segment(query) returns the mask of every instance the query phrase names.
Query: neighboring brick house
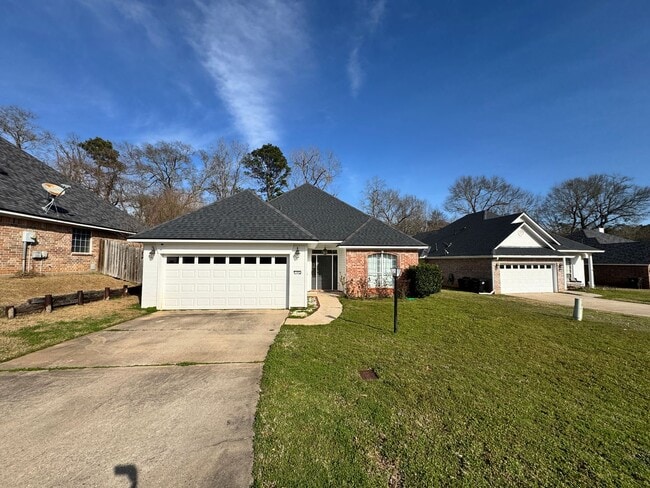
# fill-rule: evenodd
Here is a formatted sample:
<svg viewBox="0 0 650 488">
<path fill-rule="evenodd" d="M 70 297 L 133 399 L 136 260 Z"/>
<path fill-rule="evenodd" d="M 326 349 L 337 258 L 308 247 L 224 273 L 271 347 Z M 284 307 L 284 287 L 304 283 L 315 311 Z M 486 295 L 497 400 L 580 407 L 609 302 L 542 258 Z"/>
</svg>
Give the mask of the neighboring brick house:
<svg viewBox="0 0 650 488">
<path fill-rule="evenodd" d="M 414 237 L 431 246 L 425 260 L 440 266 L 445 286 L 474 288 L 501 293 L 557 292 L 565 290 L 569 287 L 594 286 L 592 255 L 603 252 L 591 247 L 547 232 L 525 213 L 502 216 L 483 211 L 467 215 L 437 231 L 419 234 Z M 469 284 L 464 278 L 474 279 Z"/>
<path fill-rule="evenodd" d="M 52 273 L 79 272 L 95 270 L 97 265 L 100 238 L 123 240 L 141 229 L 140 224 L 125 212 L 106 202 L 93 193 L 71 182 L 63 175 L 0 137 L 0 275 L 9 275 L 25 272 Z M 69 186 L 64 193 L 56 198 L 48 210 L 47 204 L 62 185 Z M 51 192 L 47 192 L 43 184 L 50 184 Z"/>
<path fill-rule="evenodd" d="M 644 241 L 635 241 L 607 233 L 602 228 L 595 230 L 586 229 L 575 232 L 568 237 L 574 240 L 604 251 L 604 253 L 594 256 L 594 271 L 596 282 L 600 285 L 606 286 L 639 288 L 650 289 L 650 242 Z"/>
<path fill-rule="evenodd" d="M 353 295 L 378 294 L 391 294 L 393 286 L 391 268 L 405 269 L 418 263 L 419 254 L 428 247 L 421 242 L 366 214 L 313 186 L 305 184 L 268 202 L 262 201 L 254 192 L 247 190 L 132 237 L 130 241 L 143 243 L 145 247 L 143 274 L 142 307 L 155 306 L 161 309 L 289 308 L 306 306 L 308 290 L 343 290 Z"/>
</svg>

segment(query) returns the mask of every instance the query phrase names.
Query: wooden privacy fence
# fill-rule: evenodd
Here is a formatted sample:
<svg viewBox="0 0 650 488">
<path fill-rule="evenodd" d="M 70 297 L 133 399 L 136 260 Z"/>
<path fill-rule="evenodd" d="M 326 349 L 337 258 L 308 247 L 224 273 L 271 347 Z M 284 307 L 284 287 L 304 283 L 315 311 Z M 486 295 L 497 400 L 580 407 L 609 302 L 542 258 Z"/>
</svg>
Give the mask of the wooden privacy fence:
<svg viewBox="0 0 650 488">
<path fill-rule="evenodd" d="M 101 239 L 99 244 L 98 271 L 103 274 L 134 283 L 142 283 L 142 278 L 143 245 L 137 243 L 130 243 L 122 241 L 106 239 Z"/>
<path fill-rule="evenodd" d="M 21 304 L 16 306 L 12 305 L 4 307 L 4 315 L 11 319 L 18 315 L 37 313 L 43 312 L 50 313 L 53 309 L 73 305 L 82 305 L 90 302 L 125 296 L 129 295 L 129 287 L 125 285 L 121 289 L 111 289 L 107 287 L 103 290 L 93 291 L 78 291 L 74 293 L 63 295 L 48 295 L 32 298 Z M 137 293 L 139 286 L 132 289 Z"/>
</svg>

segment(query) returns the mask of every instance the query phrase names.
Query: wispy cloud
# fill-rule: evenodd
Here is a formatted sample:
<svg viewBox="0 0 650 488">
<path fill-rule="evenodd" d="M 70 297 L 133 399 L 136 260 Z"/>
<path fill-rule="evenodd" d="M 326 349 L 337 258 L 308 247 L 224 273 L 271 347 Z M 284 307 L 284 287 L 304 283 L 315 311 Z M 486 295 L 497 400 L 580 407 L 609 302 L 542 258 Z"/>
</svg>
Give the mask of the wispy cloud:
<svg viewBox="0 0 650 488">
<path fill-rule="evenodd" d="M 96 0 L 76 0 L 82 5 L 92 11 L 101 22 L 110 27 L 123 29 L 123 25 L 116 23 L 116 17 L 109 14 L 111 9 L 117 12 L 121 17 L 141 26 L 144 30 L 149 40 L 154 46 L 159 48 L 164 47 L 167 43 L 164 26 L 159 20 L 152 9 L 149 5 L 137 0 L 108 0 L 104 2 L 100 2 Z"/>
<path fill-rule="evenodd" d="M 195 19 L 190 39 L 204 66 L 214 81 L 218 94 L 235 120 L 235 124 L 251 146 L 277 141 L 279 134 L 277 110 L 278 100 L 282 95 L 282 79 L 291 76 L 291 71 L 297 68 L 306 45 L 305 23 L 301 6 L 293 2 L 285 0 L 258 0 L 242 2 L 235 0 L 215 0 L 199 3 L 200 18 Z"/>
<path fill-rule="evenodd" d="M 362 8 L 363 14 L 348 57 L 347 70 L 351 92 L 354 97 L 358 95 L 364 80 L 364 72 L 362 66 L 361 50 L 366 40 L 374 34 L 381 22 L 386 9 L 386 0 L 376 0 L 369 4 L 364 2 Z"/>
</svg>

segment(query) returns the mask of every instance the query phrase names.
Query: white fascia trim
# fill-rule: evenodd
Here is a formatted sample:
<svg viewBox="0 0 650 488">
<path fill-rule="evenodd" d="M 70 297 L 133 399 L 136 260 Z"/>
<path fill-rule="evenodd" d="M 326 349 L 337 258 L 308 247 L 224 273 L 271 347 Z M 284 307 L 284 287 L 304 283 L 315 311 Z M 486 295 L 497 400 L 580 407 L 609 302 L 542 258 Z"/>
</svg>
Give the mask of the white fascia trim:
<svg viewBox="0 0 650 488">
<path fill-rule="evenodd" d="M 391 250 L 396 249 L 415 250 L 428 249 L 430 246 L 338 246 L 339 248 L 344 249 L 372 249 L 370 250 L 379 249 L 386 249 Z"/>
<path fill-rule="evenodd" d="M 484 256 L 426 256 L 422 259 L 444 259 L 442 260 L 449 259 L 491 259 L 495 257 L 491 255 L 486 255 Z"/>
<path fill-rule="evenodd" d="M 306 245 L 313 244 L 315 241 L 291 241 L 269 240 L 193 240 L 171 239 L 138 239 L 130 238 L 126 240 L 131 242 L 152 243 L 163 243 L 186 244 L 196 244 L 194 243 L 205 244 L 207 243 L 212 244 L 230 244 L 234 243 L 243 244 L 286 244 L 295 245 L 299 244 Z"/>
<path fill-rule="evenodd" d="M 497 249 L 511 236 L 516 232 L 524 227 L 528 228 L 532 232 L 549 248 L 555 250 L 555 247 L 544 238 L 539 232 L 526 222 L 521 221 L 518 227 L 494 248 Z M 561 245 L 556 241 L 551 236 L 540 228 L 539 228 L 542 232 L 550 237 L 557 245 Z M 522 214 L 523 217 L 526 214 Z"/>
<path fill-rule="evenodd" d="M 505 258 L 510 259 L 535 259 L 539 258 L 546 259 L 563 259 L 563 256 L 553 255 L 495 255 L 494 257 L 497 259 L 501 259 Z"/>
<path fill-rule="evenodd" d="M 650 266 L 650 264 L 646 263 L 631 264 L 629 263 L 593 263 L 593 266 L 629 266 L 642 267 L 646 267 Z"/>
<path fill-rule="evenodd" d="M 557 245 L 561 244 L 549 233 L 545 230 L 538 224 L 529 216 L 524 212 L 518 217 L 524 219 L 528 226 L 533 228 L 537 231 L 538 235 L 543 234 L 548 238 L 543 240 L 547 241 L 550 240 Z"/>
<path fill-rule="evenodd" d="M 603 253 L 606 251 L 602 250 L 566 250 L 562 249 L 564 250 L 557 250 L 558 252 L 563 253 L 582 254 L 599 253 Z"/>
<path fill-rule="evenodd" d="M 30 220 L 43 221 L 63 225 L 101 230 L 132 235 L 136 234 L 136 232 L 128 231 L 105 227 L 79 223 L 36 216 L 3 210 L 0 210 L 0 215 L 8 215 L 8 216 L 24 218 Z"/>
</svg>

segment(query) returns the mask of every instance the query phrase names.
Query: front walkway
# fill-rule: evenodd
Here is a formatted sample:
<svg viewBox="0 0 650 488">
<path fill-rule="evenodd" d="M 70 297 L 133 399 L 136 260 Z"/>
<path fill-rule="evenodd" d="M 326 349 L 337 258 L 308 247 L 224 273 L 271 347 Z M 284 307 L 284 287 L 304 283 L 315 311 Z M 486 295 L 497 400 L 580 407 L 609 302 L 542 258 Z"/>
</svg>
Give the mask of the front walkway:
<svg viewBox="0 0 650 488">
<path fill-rule="evenodd" d="M 342 306 L 339 298 L 341 293 L 333 292 L 314 291 L 307 294 L 310 296 L 316 296 L 319 303 L 319 308 L 312 314 L 304 318 L 288 318 L 284 323 L 288 325 L 321 325 L 328 324 L 340 316 L 342 312 Z"/>
<path fill-rule="evenodd" d="M 650 305 L 646 304 L 627 302 L 605 299 L 596 294 L 574 291 L 560 293 L 537 293 L 515 294 L 507 294 L 511 296 L 554 304 L 573 307 L 575 298 L 582 298 L 583 309 L 595 310 L 637 316 L 650 317 Z"/>
</svg>

